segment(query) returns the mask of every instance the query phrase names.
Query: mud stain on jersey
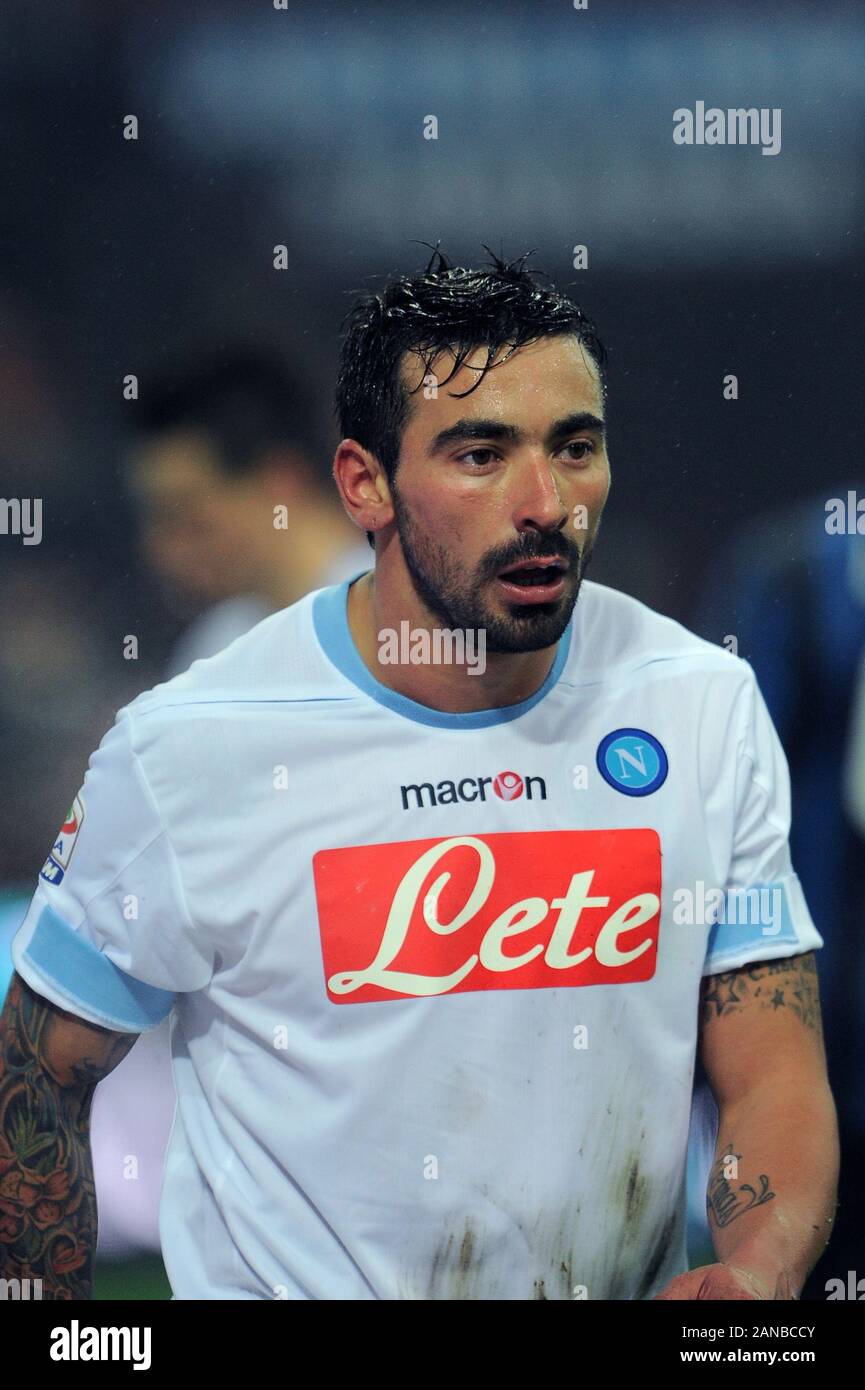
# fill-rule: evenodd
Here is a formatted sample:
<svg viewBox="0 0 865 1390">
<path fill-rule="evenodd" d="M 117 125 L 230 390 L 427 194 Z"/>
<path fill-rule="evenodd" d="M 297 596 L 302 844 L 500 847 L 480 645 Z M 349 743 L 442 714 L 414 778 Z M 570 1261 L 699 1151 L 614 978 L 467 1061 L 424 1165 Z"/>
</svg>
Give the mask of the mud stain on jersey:
<svg viewBox="0 0 865 1390">
<path fill-rule="evenodd" d="M 432 1300 L 436 1295 L 436 1286 L 443 1270 L 449 1267 L 451 1262 L 451 1253 L 454 1239 L 453 1232 L 448 1237 L 446 1243 L 437 1248 L 433 1257 L 430 1274 L 428 1297 Z"/>
<path fill-rule="evenodd" d="M 570 1300 L 573 1296 L 575 1253 L 579 1248 L 578 1230 L 580 1219 L 580 1203 L 569 1202 L 558 1210 L 558 1216 L 549 1207 L 538 1215 L 532 1225 L 530 1234 L 526 1234 L 526 1260 L 531 1278 L 531 1266 L 542 1271 L 533 1278 L 525 1296 L 536 1301 Z"/>
<path fill-rule="evenodd" d="M 624 1206 L 625 1228 L 625 1238 L 634 1238 L 646 1212 L 650 1190 L 649 1179 L 641 1172 L 639 1152 L 629 1155 L 622 1169 L 618 1186 L 615 1196 L 616 1201 Z"/>
<path fill-rule="evenodd" d="M 650 1247 L 650 1253 L 635 1296 L 639 1300 L 645 1299 L 656 1280 L 668 1253 L 677 1227 L 677 1212 L 673 1212 L 662 1224 Z"/>
<path fill-rule="evenodd" d="M 522 1297 L 535 1301 L 570 1300 L 573 1296 L 574 1268 L 578 1246 L 577 1229 L 580 1218 L 579 1203 L 569 1203 L 557 1213 L 548 1209 L 539 1213 L 533 1222 L 525 1223 L 513 1212 L 511 1230 L 506 1240 L 511 1252 L 506 1254 L 501 1231 L 495 1236 L 470 1216 L 462 1219 L 457 1228 L 441 1239 L 431 1262 L 426 1298 L 437 1300 L 471 1300 L 496 1298 L 503 1287 L 512 1286 L 512 1273 L 515 1263 L 526 1269 L 525 1291 L 522 1295 L 511 1293 L 509 1297 Z"/>
<path fill-rule="evenodd" d="M 676 1205 L 672 1212 L 665 1186 L 647 1176 L 639 1150 L 631 1150 L 610 1191 L 610 1211 L 619 1227 L 618 1236 L 612 1223 L 608 1230 L 608 1238 L 616 1252 L 603 1297 L 609 1300 L 643 1300 L 650 1294 L 678 1236 L 681 1213 Z"/>
<path fill-rule="evenodd" d="M 460 1247 L 458 1259 L 458 1267 L 461 1273 L 466 1274 L 470 1273 L 472 1269 L 475 1250 L 475 1234 L 468 1222 Z"/>
<path fill-rule="evenodd" d="M 626 1156 L 609 1189 L 609 1214 L 611 1219 L 606 1224 L 606 1238 L 609 1244 L 611 1258 L 607 1266 L 608 1273 L 603 1291 L 590 1291 L 590 1297 L 614 1301 L 628 1300 L 632 1297 L 636 1275 L 634 1247 L 645 1247 L 644 1224 L 653 1199 L 653 1184 L 642 1168 L 642 1155 L 640 1149 L 632 1149 Z"/>
<path fill-rule="evenodd" d="M 469 1300 L 478 1296 L 472 1291 L 473 1283 L 480 1269 L 482 1261 L 478 1249 L 478 1234 L 471 1220 L 467 1218 L 459 1237 L 454 1231 L 436 1248 L 431 1267 L 428 1290 L 428 1299 Z"/>
</svg>

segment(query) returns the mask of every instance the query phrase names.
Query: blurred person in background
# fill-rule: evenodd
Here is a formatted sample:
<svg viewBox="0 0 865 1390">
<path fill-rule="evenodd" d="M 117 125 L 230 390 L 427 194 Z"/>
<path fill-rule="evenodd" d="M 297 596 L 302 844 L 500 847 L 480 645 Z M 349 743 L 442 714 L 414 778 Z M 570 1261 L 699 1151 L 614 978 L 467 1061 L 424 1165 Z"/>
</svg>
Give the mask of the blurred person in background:
<svg viewBox="0 0 865 1390">
<path fill-rule="evenodd" d="M 840 530 L 833 519 L 832 497 L 846 502 L 849 484 L 840 485 L 745 525 L 734 539 L 716 552 L 692 623 L 696 632 L 737 652 L 753 666 L 789 763 L 793 809 L 791 850 L 807 900 L 818 906 L 825 947 L 819 958 L 820 987 L 827 1019 L 826 1042 L 830 1078 L 838 1107 L 842 1153 L 839 1205 L 830 1245 L 810 1276 L 811 1296 L 822 1297 L 825 1281 L 861 1266 L 865 1202 L 860 1175 L 865 1165 L 865 1093 L 860 1076 L 865 1032 L 865 776 L 865 536 L 849 525 Z M 707 1088 L 702 1090 L 703 1104 L 711 1105 Z"/>
<path fill-rule="evenodd" d="M 165 676 L 185 670 L 193 661 L 215 654 L 273 611 L 291 604 L 311 590 L 336 583 L 371 568 L 372 553 L 348 521 L 321 461 L 325 444 L 315 416 L 321 395 L 279 364 L 277 353 L 241 349 L 209 359 L 143 389 L 135 418 L 136 436 L 126 459 L 132 495 L 139 512 L 145 557 L 171 599 L 206 605 L 176 644 Z M 93 1106 L 92 1147 L 99 1211 L 99 1253 L 112 1256 L 159 1248 L 158 1211 L 163 1163 L 176 1103 L 171 1071 L 169 1021 L 142 1035 L 137 1045 L 98 1089 Z"/>
<path fill-rule="evenodd" d="M 313 589 L 336 583 L 370 567 L 370 554 L 336 502 L 327 469 L 321 466 L 325 443 L 318 417 L 321 394 L 281 365 L 275 352 L 239 349 L 214 357 L 180 375 L 143 388 L 135 419 L 141 436 L 129 455 L 131 489 L 139 510 L 146 558 L 159 579 L 181 596 L 206 606 L 175 648 L 168 675 L 184 670 L 196 659 L 214 654 L 269 614 L 292 603 Z"/>
</svg>

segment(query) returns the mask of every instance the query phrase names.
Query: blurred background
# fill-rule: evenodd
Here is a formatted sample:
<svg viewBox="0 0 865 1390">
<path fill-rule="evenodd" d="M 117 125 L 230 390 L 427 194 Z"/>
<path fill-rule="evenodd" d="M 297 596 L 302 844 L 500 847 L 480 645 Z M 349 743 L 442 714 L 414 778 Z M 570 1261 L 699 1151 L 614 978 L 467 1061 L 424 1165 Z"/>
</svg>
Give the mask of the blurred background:
<svg viewBox="0 0 865 1390">
<path fill-rule="evenodd" d="M 335 439 L 330 410 L 341 319 L 356 294 L 374 289 L 389 272 L 421 269 L 436 242 L 457 263 L 480 264 L 484 243 L 511 258 L 523 253 L 593 316 L 610 353 L 609 443 L 614 483 L 591 572 L 752 661 L 792 765 L 795 863 L 826 949 L 819 954 L 826 1032 L 846 1151 L 838 1232 L 805 1295 L 824 1298 L 824 1280 L 863 1266 L 865 1106 L 859 1063 L 865 1038 L 865 515 L 858 534 L 854 500 L 864 494 L 862 385 L 865 39 L 862 4 L 735 4 L 546 0 L 441 0 L 431 9 L 378 2 L 187 0 L 85 0 L 64 6 L 7 0 L 0 15 L 0 474 L 3 498 L 42 499 L 41 543 L 0 533 L 0 755 L 5 813 L 0 841 L 0 995 L 9 976 L 8 944 L 89 757 L 121 704 L 309 589 L 370 567 L 373 552 L 343 518 L 328 476 Z M 170 1105 L 165 1037 L 144 1038 L 96 1095 L 94 1136 L 100 1204 L 99 1297 L 167 1297 L 154 1217 Z M 675 145 L 673 110 L 708 106 L 782 109 L 781 147 Z M 700 1179 L 709 1119 L 698 1084 L 691 1172 L 693 1262 L 705 1256 Z M 289 527 L 268 550 L 261 510 L 288 498 Z M 855 496 L 842 533 L 827 532 L 827 501 Z M 129 1152 L 142 1159 L 136 1183 L 121 1176 Z M 738 398 L 724 398 L 728 375 L 738 378 Z"/>
</svg>

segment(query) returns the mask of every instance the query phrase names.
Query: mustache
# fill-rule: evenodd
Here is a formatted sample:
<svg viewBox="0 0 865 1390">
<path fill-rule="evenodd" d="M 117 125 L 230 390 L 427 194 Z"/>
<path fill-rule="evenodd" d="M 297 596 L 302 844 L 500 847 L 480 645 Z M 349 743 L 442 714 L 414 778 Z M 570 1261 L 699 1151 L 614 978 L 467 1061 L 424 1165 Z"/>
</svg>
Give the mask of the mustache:
<svg viewBox="0 0 865 1390">
<path fill-rule="evenodd" d="M 485 577 L 495 578 L 502 569 L 524 560 L 552 558 L 560 559 L 571 569 L 578 568 L 582 559 L 582 552 L 579 546 L 561 534 L 546 537 L 533 533 L 526 537 L 519 547 L 511 547 L 493 552 L 484 559 Z"/>
</svg>

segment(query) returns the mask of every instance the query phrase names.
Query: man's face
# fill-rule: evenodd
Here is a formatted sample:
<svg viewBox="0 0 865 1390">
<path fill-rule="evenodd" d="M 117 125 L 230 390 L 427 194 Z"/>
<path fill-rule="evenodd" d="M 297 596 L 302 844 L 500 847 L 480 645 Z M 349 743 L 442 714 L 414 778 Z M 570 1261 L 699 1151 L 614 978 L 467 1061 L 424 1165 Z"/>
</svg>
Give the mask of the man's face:
<svg viewBox="0 0 865 1390">
<path fill-rule="evenodd" d="M 261 502 L 256 493 L 254 476 L 235 479 L 222 470 L 217 452 L 203 433 L 186 430 L 171 430 L 149 442 L 134 456 L 132 486 L 141 521 L 144 546 L 149 563 L 161 578 L 194 598 L 214 601 L 252 590 L 255 580 L 253 560 L 262 532 Z"/>
<path fill-rule="evenodd" d="M 449 629 L 485 629 L 487 652 L 521 652 L 541 649 L 558 642 L 571 616 L 611 483 L 604 442 L 602 393 L 596 366 L 575 337 L 545 338 L 521 348 L 505 361 L 505 349 L 478 387 L 459 400 L 449 393 L 465 391 L 477 381 L 487 350 L 477 350 L 431 400 L 423 388 L 411 398 L 411 417 L 403 433 L 399 463 L 391 490 L 402 555 L 416 590 L 431 613 Z M 404 361 L 403 380 L 410 390 L 422 376 L 420 361 L 413 353 Z M 555 560 L 540 572 L 502 575 L 511 565 L 528 560 Z M 453 366 L 453 355 L 444 354 L 433 363 L 433 373 L 442 384 Z"/>
</svg>

